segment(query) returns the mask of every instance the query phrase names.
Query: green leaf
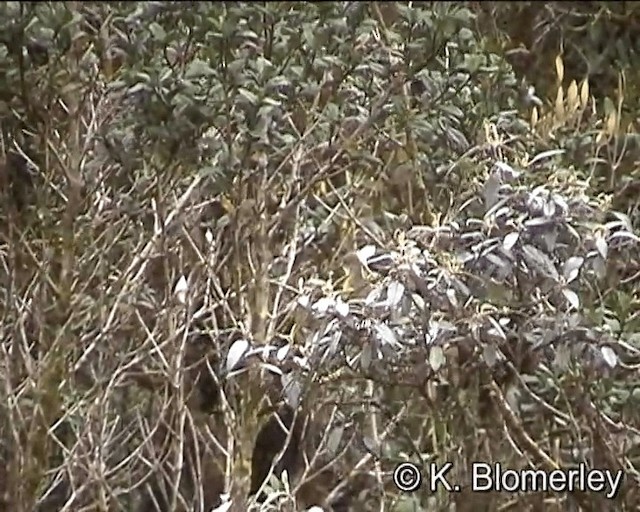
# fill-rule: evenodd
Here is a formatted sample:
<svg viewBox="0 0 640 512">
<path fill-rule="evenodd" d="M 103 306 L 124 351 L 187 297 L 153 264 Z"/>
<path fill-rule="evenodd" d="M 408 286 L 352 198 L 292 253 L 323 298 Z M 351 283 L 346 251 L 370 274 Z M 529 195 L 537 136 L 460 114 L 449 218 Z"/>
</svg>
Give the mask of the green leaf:
<svg viewBox="0 0 640 512">
<path fill-rule="evenodd" d="M 199 59 L 195 59 L 190 62 L 186 70 L 184 77 L 188 79 L 215 75 L 216 73 L 209 65 L 209 64 Z"/>
<path fill-rule="evenodd" d="M 162 26 L 156 22 L 152 22 L 149 26 L 149 30 L 151 33 L 154 39 L 158 41 L 163 41 L 165 40 L 167 35 L 166 32 Z"/>
<path fill-rule="evenodd" d="M 248 90 L 244 88 L 240 88 L 238 92 L 239 96 L 241 96 L 244 101 L 252 105 L 257 105 L 259 102 L 259 98 L 255 94 Z"/>
</svg>

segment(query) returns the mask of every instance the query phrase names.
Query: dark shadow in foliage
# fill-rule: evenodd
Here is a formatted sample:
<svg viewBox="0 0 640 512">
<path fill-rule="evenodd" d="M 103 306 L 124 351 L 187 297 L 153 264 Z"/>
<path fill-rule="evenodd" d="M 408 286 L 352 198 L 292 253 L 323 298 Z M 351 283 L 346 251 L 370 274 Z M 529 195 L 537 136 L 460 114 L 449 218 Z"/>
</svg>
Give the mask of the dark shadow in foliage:
<svg viewBox="0 0 640 512">
<path fill-rule="evenodd" d="M 331 492 L 346 476 L 337 474 L 333 469 L 327 468 L 317 471 L 320 467 L 324 467 L 324 457 L 319 457 L 319 461 L 305 475 L 314 475 L 300 483 L 305 467 L 305 458 L 311 460 L 322 436 L 317 436 L 321 426 L 299 411 L 297 415 L 292 407 L 283 404 L 270 416 L 257 435 L 252 454 L 251 484 L 249 494 L 250 498 L 256 495 L 270 474 L 273 464 L 273 475 L 280 479 L 286 469 L 292 490 L 297 488 L 296 497 L 298 506 L 305 509 L 315 505 L 334 512 L 349 512 L 355 504 L 357 495 L 367 485 L 366 478 L 356 478 L 330 502 L 327 501 Z M 266 497 L 263 491 L 257 498 L 257 502 L 263 502 Z"/>
<path fill-rule="evenodd" d="M 290 479 L 294 478 L 300 470 L 300 444 L 303 426 L 303 418 L 300 414 L 296 416 L 293 408 L 285 405 L 271 415 L 257 435 L 252 454 L 251 484 L 249 493 L 250 497 L 256 494 L 269 474 L 274 460 L 276 461 L 273 473 L 277 478 L 281 478 L 283 471 L 287 470 Z M 275 459 L 286 445 L 286 448 L 279 459 Z M 264 501 L 264 493 L 257 500 Z M 289 431 L 293 425 L 293 430 L 289 437 Z"/>
<path fill-rule="evenodd" d="M 172 508 L 173 498 L 173 480 L 170 466 L 173 461 L 167 458 L 165 453 L 160 468 L 155 477 L 146 485 L 142 500 L 136 512 L 177 512 L 208 511 L 219 506 L 221 502 L 220 496 L 224 491 L 224 475 L 218 462 L 223 459 L 203 448 L 202 443 L 196 442 L 189 428 L 185 430 L 186 437 L 183 455 L 183 466 L 180 471 L 180 484 L 177 489 L 181 499 L 176 499 L 176 507 Z M 157 446 L 169 442 L 173 434 L 170 428 L 162 428 L 153 443 Z M 197 490 L 202 487 L 202 496 Z"/>
<path fill-rule="evenodd" d="M 34 187 L 34 181 L 32 171 L 26 159 L 21 155 L 15 152 L 11 151 L 2 159 L 0 159 L 0 192 L 2 192 L 3 200 L 4 204 L 12 204 L 16 211 L 21 211 L 28 203 L 28 199 Z"/>
</svg>

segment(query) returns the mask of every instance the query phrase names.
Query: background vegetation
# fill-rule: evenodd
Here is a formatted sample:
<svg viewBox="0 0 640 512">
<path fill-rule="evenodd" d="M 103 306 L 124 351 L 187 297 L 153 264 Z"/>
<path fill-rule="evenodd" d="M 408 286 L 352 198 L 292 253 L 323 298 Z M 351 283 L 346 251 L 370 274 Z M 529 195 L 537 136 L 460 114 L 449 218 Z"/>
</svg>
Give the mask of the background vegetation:
<svg viewBox="0 0 640 512">
<path fill-rule="evenodd" d="M 0 337 L 0 511 L 149 511 L 164 510 L 304 510 L 311 506 L 356 511 L 637 510 L 640 477 L 638 239 L 638 68 L 640 9 L 636 2 L 318 3 L 138 2 L 6 2 L 0 5 L 0 123 L 2 142 L 0 173 Z M 465 481 L 471 461 L 499 462 L 511 468 L 565 469 L 579 464 L 626 472 L 623 488 L 613 501 L 596 494 L 493 493 L 399 492 L 392 483 L 392 468 L 406 460 L 420 464 L 454 462 L 456 478 Z M 287 450 L 267 426 L 275 410 L 297 411 Z M 259 472 L 274 462 L 276 472 L 265 484 L 266 499 L 246 498 Z"/>
</svg>

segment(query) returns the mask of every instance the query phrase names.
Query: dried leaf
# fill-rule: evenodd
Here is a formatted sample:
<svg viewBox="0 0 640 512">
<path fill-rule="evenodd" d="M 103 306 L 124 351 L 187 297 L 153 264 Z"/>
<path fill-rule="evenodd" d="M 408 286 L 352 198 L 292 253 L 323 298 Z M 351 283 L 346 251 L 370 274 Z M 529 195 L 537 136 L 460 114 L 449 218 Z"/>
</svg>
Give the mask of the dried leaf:
<svg viewBox="0 0 640 512">
<path fill-rule="evenodd" d="M 589 86 L 588 79 L 584 78 L 586 79 L 582 81 L 580 93 L 581 106 L 584 108 L 588 105 L 589 95 Z"/>
<path fill-rule="evenodd" d="M 550 158 L 555 156 L 564 154 L 566 151 L 563 149 L 550 149 L 552 150 L 547 150 L 537 154 L 534 158 L 532 158 L 527 165 L 527 168 L 542 160 Z"/>
<path fill-rule="evenodd" d="M 555 111 L 556 119 L 560 121 L 564 120 L 565 116 L 564 101 L 564 92 L 561 85 L 558 89 L 555 104 Z"/>
<path fill-rule="evenodd" d="M 563 81 L 564 77 L 564 66 L 563 61 L 561 55 L 558 55 L 555 60 L 556 74 L 557 72 L 558 82 L 560 83 Z"/>
<path fill-rule="evenodd" d="M 570 111 L 576 110 L 580 105 L 580 101 L 578 97 L 578 87 L 576 81 L 572 80 L 568 88 L 567 93 L 567 105 Z"/>
<path fill-rule="evenodd" d="M 616 134 L 617 130 L 617 113 L 613 110 L 608 116 L 606 121 L 605 128 L 605 133 L 610 136 Z"/>
</svg>

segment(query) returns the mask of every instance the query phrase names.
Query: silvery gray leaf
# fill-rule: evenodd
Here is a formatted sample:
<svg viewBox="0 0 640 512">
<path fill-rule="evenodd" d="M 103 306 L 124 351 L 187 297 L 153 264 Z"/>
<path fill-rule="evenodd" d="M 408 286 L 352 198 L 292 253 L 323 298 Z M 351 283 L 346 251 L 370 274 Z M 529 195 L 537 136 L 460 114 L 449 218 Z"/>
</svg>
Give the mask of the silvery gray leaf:
<svg viewBox="0 0 640 512">
<path fill-rule="evenodd" d="M 500 360 L 500 354 L 498 349 L 491 344 L 484 345 L 482 357 L 484 361 L 490 369 Z"/>
<path fill-rule="evenodd" d="M 398 281 L 392 281 L 387 288 L 387 307 L 394 307 L 402 300 L 405 290 L 404 285 Z"/>
<path fill-rule="evenodd" d="M 562 215 L 566 215 L 567 214 L 569 210 L 569 206 L 565 199 L 560 195 L 558 194 L 552 194 L 553 200 L 554 200 L 556 204 L 561 210 Z"/>
<path fill-rule="evenodd" d="M 564 224 L 564 226 L 574 239 L 579 241 L 581 238 L 579 234 L 573 226 L 569 224 Z"/>
<path fill-rule="evenodd" d="M 318 313 L 323 314 L 327 312 L 329 308 L 335 305 L 335 299 L 328 297 L 322 297 L 317 301 L 313 304 L 312 309 Z"/>
<path fill-rule="evenodd" d="M 494 173 L 489 177 L 484 186 L 483 195 L 485 207 L 487 211 L 491 209 L 497 202 L 499 198 L 499 194 L 498 194 L 501 183 L 497 173 Z"/>
<path fill-rule="evenodd" d="M 425 341 L 427 345 L 433 344 L 436 340 L 438 336 L 441 331 L 441 324 L 437 322 L 429 321 L 428 329 L 425 333 Z"/>
<path fill-rule="evenodd" d="M 342 329 L 336 329 L 331 335 L 330 343 L 328 349 L 331 356 L 335 355 L 340 345 L 340 342 L 342 338 Z"/>
<path fill-rule="evenodd" d="M 567 288 L 563 288 L 562 292 L 564 296 L 571 306 L 573 308 L 577 310 L 579 309 L 580 305 L 580 301 L 578 295 L 572 290 Z"/>
<path fill-rule="evenodd" d="M 503 340 L 506 340 L 506 335 L 502 327 L 499 322 L 494 319 L 490 314 L 488 317 L 489 322 L 492 324 L 493 328 L 489 330 L 491 334 L 492 334 L 498 337 Z"/>
<path fill-rule="evenodd" d="M 545 216 L 550 218 L 555 216 L 556 210 L 556 205 L 554 201 L 550 198 L 545 202 L 543 211 Z"/>
<path fill-rule="evenodd" d="M 293 408 L 296 408 L 299 404 L 302 391 L 302 387 L 298 380 L 290 374 L 282 374 L 281 379 L 282 387 L 284 391 L 286 403 Z"/>
<path fill-rule="evenodd" d="M 582 315 L 579 313 L 572 313 L 567 316 L 566 320 L 566 324 L 568 328 L 572 329 L 576 329 L 581 324 L 582 320 Z"/>
<path fill-rule="evenodd" d="M 494 164 L 500 172 L 500 177 L 503 182 L 508 182 L 518 178 L 521 173 L 508 164 L 504 162 L 497 162 Z"/>
<path fill-rule="evenodd" d="M 426 304 L 424 300 L 419 294 L 415 293 L 414 292 L 411 296 L 411 297 L 415 305 L 420 311 L 424 311 L 426 307 Z"/>
<path fill-rule="evenodd" d="M 365 305 L 371 305 L 377 301 L 380 297 L 382 293 L 381 289 L 378 287 L 374 287 L 368 294 L 364 301 Z"/>
<path fill-rule="evenodd" d="M 211 512 L 229 512 L 233 504 L 233 500 L 229 500 L 227 496 L 226 501 L 221 499 L 222 503 L 222 504 L 217 507 L 212 509 Z M 222 494 L 221 497 L 222 499 Z"/>
<path fill-rule="evenodd" d="M 235 369 L 243 357 L 248 351 L 250 346 L 249 342 L 246 339 L 242 338 L 235 341 L 231 346 L 227 355 L 226 362 L 226 371 L 230 372 Z"/>
<path fill-rule="evenodd" d="M 571 361 L 571 353 L 570 348 L 564 344 L 557 347 L 554 353 L 554 357 L 553 366 L 561 370 L 567 370 Z"/>
<path fill-rule="evenodd" d="M 513 210 L 510 206 L 504 206 L 499 208 L 495 211 L 495 212 L 493 216 L 495 220 L 499 220 L 503 217 L 507 217 L 512 214 Z"/>
<path fill-rule="evenodd" d="M 517 232 L 512 232 L 506 235 L 503 241 L 503 248 L 508 251 L 510 251 L 514 246 L 519 238 L 520 234 L 516 231 Z"/>
<path fill-rule="evenodd" d="M 399 344 L 394 346 L 388 344 L 382 343 L 376 353 L 377 358 L 380 359 L 393 360 L 398 354 L 398 348 Z"/>
<path fill-rule="evenodd" d="M 534 217 L 525 221 L 524 226 L 528 228 L 546 226 L 553 225 L 554 223 L 553 219 L 550 219 L 546 217 L 538 216 L 539 217 Z"/>
<path fill-rule="evenodd" d="M 326 443 L 326 447 L 330 454 L 337 454 L 344 434 L 345 429 L 343 425 L 338 425 L 329 432 Z"/>
<path fill-rule="evenodd" d="M 530 215 L 535 216 L 541 215 L 543 211 L 544 205 L 544 199 L 540 197 L 532 195 L 529 198 L 527 202 L 528 210 Z"/>
<path fill-rule="evenodd" d="M 607 259 L 608 249 L 608 245 L 606 240 L 601 236 L 596 236 L 595 241 L 596 248 L 598 252 L 605 261 Z"/>
<path fill-rule="evenodd" d="M 446 295 L 449 301 L 453 307 L 458 307 L 459 303 L 457 299 L 455 291 L 452 287 L 446 290 Z"/>
<path fill-rule="evenodd" d="M 432 346 L 429 352 L 429 363 L 431 367 L 434 371 L 438 371 L 446 362 L 446 357 L 443 350 L 441 346 L 437 345 Z"/>
<path fill-rule="evenodd" d="M 334 304 L 335 310 L 340 316 L 345 317 L 349 314 L 349 304 L 345 302 L 340 298 L 338 298 Z"/>
<path fill-rule="evenodd" d="M 376 251 L 376 246 L 372 245 L 366 245 L 356 251 L 356 255 L 361 265 L 366 266 L 371 258 L 375 255 Z"/>
<path fill-rule="evenodd" d="M 555 250 L 558 237 L 558 230 L 554 228 L 554 229 L 546 232 L 543 236 L 543 241 L 544 239 L 546 249 L 551 252 Z"/>
<path fill-rule="evenodd" d="M 297 303 L 302 307 L 306 309 L 310 306 L 310 296 L 308 295 L 302 295 L 297 299 Z"/>
<path fill-rule="evenodd" d="M 632 240 L 630 241 L 638 242 L 640 241 L 639 237 L 633 233 L 629 231 L 624 231 L 620 230 L 613 233 L 608 237 L 609 241 L 622 238 L 623 239 Z"/>
<path fill-rule="evenodd" d="M 306 370 L 310 369 L 309 359 L 307 357 L 301 356 L 294 356 L 293 359 L 294 363 L 300 367 Z"/>
<path fill-rule="evenodd" d="M 262 362 L 261 367 L 272 373 L 277 375 L 282 376 L 283 374 L 282 370 L 276 366 L 269 363 L 263 363 Z"/>
<path fill-rule="evenodd" d="M 499 257 L 495 254 L 491 253 L 485 255 L 485 258 L 490 262 L 500 268 L 504 267 L 507 263 L 504 261 Z"/>
<path fill-rule="evenodd" d="M 277 350 L 276 354 L 276 358 L 280 361 L 284 361 L 286 358 L 290 350 L 290 345 L 287 344 Z"/>
<path fill-rule="evenodd" d="M 473 231 L 471 232 L 463 233 L 460 237 L 461 240 L 467 242 L 476 242 L 478 243 L 484 239 L 484 235 L 482 232 L 478 231 Z"/>
<path fill-rule="evenodd" d="M 601 279 L 605 277 L 607 272 L 605 260 L 598 256 L 591 262 L 591 264 L 594 272 L 597 277 Z"/>
<path fill-rule="evenodd" d="M 489 253 L 494 251 L 496 247 L 500 245 L 500 240 L 497 236 L 486 240 L 480 243 L 478 248 L 482 250 L 481 255 L 483 256 Z"/>
<path fill-rule="evenodd" d="M 369 370 L 372 360 L 372 353 L 373 349 L 370 342 L 365 344 L 360 355 L 360 363 L 361 369 L 365 371 L 365 372 Z"/>
<path fill-rule="evenodd" d="M 506 204 L 509 202 L 509 198 L 507 197 L 500 199 L 496 200 L 493 204 L 488 210 L 484 216 L 484 223 L 488 220 L 494 218 L 496 213 L 501 210 L 504 206 Z"/>
<path fill-rule="evenodd" d="M 563 266 L 563 275 L 567 283 L 570 283 L 575 280 L 578 276 L 581 268 L 584 262 L 584 258 L 576 256 L 567 259 Z"/>
<path fill-rule="evenodd" d="M 505 327 L 509 326 L 512 322 L 511 318 L 507 317 L 501 317 L 498 321 L 499 325 L 503 327 Z"/>
<path fill-rule="evenodd" d="M 523 253 L 528 263 L 547 276 L 557 281 L 559 280 L 559 275 L 555 266 L 548 256 L 534 246 L 528 244 L 522 247 Z"/>
<path fill-rule="evenodd" d="M 374 325 L 375 330 L 383 344 L 384 345 L 390 344 L 397 345 L 398 341 L 396 336 L 389 326 L 383 323 L 377 322 Z"/>
<path fill-rule="evenodd" d="M 457 289 L 460 294 L 466 297 L 470 297 L 472 295 L 471 292 L 466 284 L 455 276 L 452 276 L 451 280 L 451 284 Z"/>
<path fill-rule="evenodd" d="M 509 405 L 510 408 L 514 411 L 519 411 L 521 402 L 520 397 L 522 392 L 517 386 L 513 386 L 513 385 L 508 387 L 505 393 L 505 400 Z"/>
<path fill-rule="evenodd" d="M 187 297 L 188 291 L 188 284 L 187 280 L 183 274 L 177 282 L 174 288 L 174 293 L 178 301 L 182 304 L 186 304 Z"/>
<path fill-rule="evenodd" d="M 375 272 L 382 272 L 389 269 L 393 266 L 395 260 L 393 254 L 383 254 L 372 257 L 368 262 L 369 269 Z"/>
<path fill-rule="evenodd" d="M 607 222 L 604 227 L 610 230 L 617 227 L 621 227 L 627 230 L 632 230 L 632 225 L 628 215 L 620 212 L 615 211 L 611 211 L 610 214 L 616 217 L 618 221 Z"/>
<path fill-rule="evenodd" d="M 618 362 L 618 358 L 615 352 L 611 347 L 607 346 L 602 346 L 600 349 L 602 355 L 605 361 L 611 368 L 615 368 Z"/>
</svg>

